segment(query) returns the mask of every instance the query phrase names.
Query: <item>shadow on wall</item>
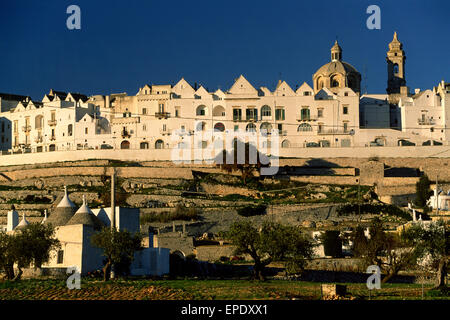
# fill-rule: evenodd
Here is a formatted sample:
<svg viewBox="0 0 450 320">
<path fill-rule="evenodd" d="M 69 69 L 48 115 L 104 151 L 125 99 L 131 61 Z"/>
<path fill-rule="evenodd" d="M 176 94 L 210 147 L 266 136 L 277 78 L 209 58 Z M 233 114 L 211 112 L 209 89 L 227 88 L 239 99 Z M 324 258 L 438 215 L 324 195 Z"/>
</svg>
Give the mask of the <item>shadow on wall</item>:
<svg viewBox="0 0 450 320">
<path fill-rule="evenodd" d="M 415 168 L 405 167 L 390 167 L 385 165 L 384 176 L 387 177 L 420 177 L 421 173 L 419 169 Z"/>
</svg>

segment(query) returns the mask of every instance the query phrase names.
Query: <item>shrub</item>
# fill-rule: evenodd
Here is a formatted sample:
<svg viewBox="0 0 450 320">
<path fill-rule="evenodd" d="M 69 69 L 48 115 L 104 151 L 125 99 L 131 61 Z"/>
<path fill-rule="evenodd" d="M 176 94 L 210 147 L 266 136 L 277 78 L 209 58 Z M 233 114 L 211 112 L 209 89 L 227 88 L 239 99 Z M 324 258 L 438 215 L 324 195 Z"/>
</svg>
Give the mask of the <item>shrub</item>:
<svg viewBox="0 0 450 320">
<path fill-rule="evenodd" d="M 261 204 L 257 206 L 246 206 L 238 209 L 237 212 L 240 216 L 248 217 L 252 216 L 263 215 L 266 213 L 267 206 L 263 204 Z"/>
<path fill-rule="evenodd" d="M 360 212 L 363 214 L 377 214 L 384 213 L 392 216 L 396 216 L 408 220 L 412 220 L 410 214 L 393 205 L 379 204 L 360 204 Z M 358 208 L 358 204 L 347 204 L 338 208 L 337 212 L 339 216 L 346 215 L 354 214 L 358 214 L 359 210 Z"/>
<path fill-rule="evenodd" d="M 156 222 L 164 223 L 169 222 L 176 220 L 190 221 L 193 220 L 195 221 L 199 219 L 199 215 L 201 214 L 201 210 L 198 208 L 194 208 L 192 207 L 188 208 L 180 204 L 172 212 L 166 211 L 158 213 L 148 213 L 141 215 L 140 220 L 141 224 Z"/>
</svg>

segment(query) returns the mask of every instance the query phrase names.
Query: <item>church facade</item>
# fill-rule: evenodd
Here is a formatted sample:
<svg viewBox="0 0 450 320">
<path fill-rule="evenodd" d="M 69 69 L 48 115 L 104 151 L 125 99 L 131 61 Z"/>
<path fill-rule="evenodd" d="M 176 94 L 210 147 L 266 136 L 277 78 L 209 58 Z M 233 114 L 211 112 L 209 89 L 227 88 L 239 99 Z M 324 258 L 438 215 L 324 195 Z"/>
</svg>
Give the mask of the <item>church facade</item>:
<svg viewBox="0 0 450 320">
<path fill-rule="evenodd" d="M 145 85 L 139 89 L 136 95 L 118 94 L 86 96 L 79 94 L 51 91 L 39 102 L 26 99 L 12 98 L 0 112 L 0 147 L 3 154 L 45 152 L 90 149 L 175 149 L 189 147 L 197 149 L 208 148 L 212 144 L 225 143 L 217 136 L 235 133 L 236 137 L 276 132 L 278 137 L 277 147 L 287 149 L 315 147 L 328 148 L 370 147 L 374 146 L 449 145 L 450 83 L 441 82 L 434 88 L 422 91 L 417 89 L 411 94 L 406 84 L 405 62 L 406 57 L 402 44 L 395 33 L 386 56 L 387 68 L 387 85 L 386 94 L 369 94 L 361 92 L 361 75 L 355 67 L 343 60 L 343 51 L 337 40 L 331 49 L 330 62 L 319 68 L 312 78 L 312 87 L 305 82 L 294 90 L 286 81 L 280 80 L 273 91 L 266 87 L 255 88 L 242 74 L 228 90 L 210 92 L 202 86 L 192 86 L 183 78 L 174 85 Z M 206 132 L 215 132 L 212 136 Z"/>
</svg>

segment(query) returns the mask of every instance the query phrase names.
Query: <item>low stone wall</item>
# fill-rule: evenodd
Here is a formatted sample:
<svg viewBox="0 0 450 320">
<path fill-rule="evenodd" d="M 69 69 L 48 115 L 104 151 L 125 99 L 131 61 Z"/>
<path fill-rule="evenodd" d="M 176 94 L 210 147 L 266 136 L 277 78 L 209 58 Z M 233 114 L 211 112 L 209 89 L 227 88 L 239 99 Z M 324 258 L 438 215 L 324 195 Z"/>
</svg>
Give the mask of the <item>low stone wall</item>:
<svg viewBox="0 0 450 320">
<path fill-rule="evenodd" d="M 198 246 L 195 251 L 196 253 L 196 257 L 198 260 L 205 261 L 213 262 L 219 260 L 222 256 L 229 257 L 233 256 L 233 252 L 235 247 L 233 246 L 228 245 L 220 246 L 214 245 L 216 246 Z"/>
</svg>

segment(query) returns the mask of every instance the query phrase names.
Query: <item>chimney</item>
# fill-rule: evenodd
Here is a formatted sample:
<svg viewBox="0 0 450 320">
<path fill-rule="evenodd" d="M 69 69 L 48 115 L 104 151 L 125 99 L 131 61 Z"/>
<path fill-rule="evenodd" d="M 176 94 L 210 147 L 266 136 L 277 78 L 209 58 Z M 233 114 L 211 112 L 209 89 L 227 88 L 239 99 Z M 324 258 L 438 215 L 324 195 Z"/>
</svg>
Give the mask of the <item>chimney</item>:
<svg viewBox="0 0 450 320">
<path fill-rule="evenodd" d="M 111 96 L 107 95 L 105 97 L 105 108 L 110 108 L 110 97 Z"/>
<path fill-rule="evenodd" d="M 174 220 L 173 223 L 173 230 L 171 230 L 175 233 L 176 232 L 176 228 Z"/>
<path fill-rule="evenodd" d="M 12 210 L 7 212 L 7 231 L 11 231 L 15 229 L 19 222 L 19 219 L 17 211 L 16 212 L 13 206 L 12 209 Z"/>
</svg>

